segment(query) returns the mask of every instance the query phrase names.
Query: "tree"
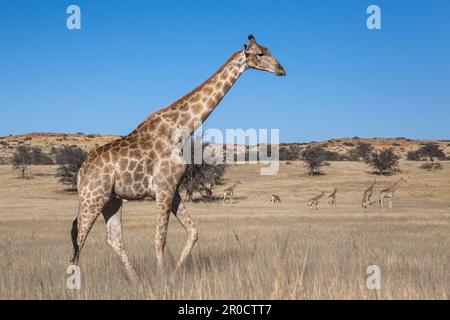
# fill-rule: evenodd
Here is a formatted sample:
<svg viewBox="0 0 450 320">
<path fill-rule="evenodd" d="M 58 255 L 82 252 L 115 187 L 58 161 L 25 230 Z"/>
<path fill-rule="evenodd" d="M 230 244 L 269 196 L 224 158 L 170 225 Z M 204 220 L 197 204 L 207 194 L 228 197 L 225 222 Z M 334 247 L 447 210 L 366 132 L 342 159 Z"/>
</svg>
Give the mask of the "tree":
<svg viewBox="0 0 450 320">
<path fill-rule="evenodd" d="M 199 193 L 201 196 L 203 201 L 211 201 L 213 194 L 212 188 L 216 185 L 220 183 L 225 171 L 227 164 L 219 163 L 215 159 L 217 150 L 210 149 L 208 143 L 202 143 L 202 137 L 193 137 L 186 143 L 191 143 L 190 156 L 190 162 L 182 179 L 180 185 L 180 191 L 186 191 L 186 196 L 185 201 L 191 201 L 195 192 Z M 201 148 L 202 154 L 201 163 L 196 163 L 195 155 L 194 153 L 198 144 L 201 144 Z M 207 163 L 205 160 L 206 154 L 212 158 Z M 224 160 L 224 156 L 225 148 L 219 156 Z"/>
<path fill-rule="evenodd" d="M 74 189 L 76 189 L 77 183 L 77 178 L 78 172 L 86 158 L 87 154 L 84 150 L 78 147 L 74 146 L 64 146 L 57 151 L 55 158 L 58 165 L 56 176 L 58 178 L 58 182 L 70 186 Z"/>
<path fill-rule="evenodd" d="M 20 147 L 19 145 L 13 155 L 12 160 L 13 169 L 15 170 L 19 170 L 20 173 L 22 178 L 26 178 L 27 176 L 27 169 L 32 163 L 33 158 L 33 154 L 31 149 L 30 147 L 25 145 L 21 145 Z"/>
<path fill-rule="evenodd" d="M 201 196 L 203 201 L 211 201 L 213 194 L 213 187 L 220 183 L 225 172 L 226 164 L 208 164 L 204 162 L 201 164 L 192 164 L 188 165 L 186 172 L 184 176 L 180 185 L 180 190 L 186 191 L 186 196 L 185 201 L 191 201 L 195 192 L 198 192 Z"/>
<path fill-rule="evenodd" d="M 442 150 L 438 144 L 429 142 L 421 146 L 417 152 L 418 152 L 418 154 L 429 159 L 429 160 L 433 162 L 436 158 L 440 159 L 444 159 L 445 158 L 445 154 Z"/>
<path fill-rule="evenodd" d="M 318 146 L 310 146 L 305 149 L 302 153 L 302 157 L 305 162 L 305 165 L 307 169 L 309 175 L 312 176 L 319 174 L 320 174 L 320 168 L 327 163 L 325 163 L 325 151 L 322 147 Z"/>
<path fill-rule="evenodd" d="M 377 170 L 380 175 L 384 174 L 388 172 L 392 172 L 397 170 L 400 157 L 394 153 L 393 149 L 383 149 L 385 150 L 371 152 L 369 157 L 364 161 L 369 165 Z"/>
<path fill-rule="evenodd" d="M 439 170 L 443 169 L 443 167 L 440 162 L 425 162 L 427 163 L 423 163 L 420 167 L 422 169 L 430 171 L 435 170 Z"/>
</svg>

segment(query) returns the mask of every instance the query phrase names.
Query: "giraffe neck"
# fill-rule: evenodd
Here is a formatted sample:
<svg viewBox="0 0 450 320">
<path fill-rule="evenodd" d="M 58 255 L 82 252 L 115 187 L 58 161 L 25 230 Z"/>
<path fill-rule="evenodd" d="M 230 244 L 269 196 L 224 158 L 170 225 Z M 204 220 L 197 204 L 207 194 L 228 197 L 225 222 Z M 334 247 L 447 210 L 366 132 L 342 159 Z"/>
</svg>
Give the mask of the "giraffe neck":
<svg viewBox="0 0 450 320">
<path fill-rule="evenodd" d="M 206 81 L 188 94 L 182 97 L 167 107 L 151 115 L 137 128 L 137 132 L 142 132 L 151 131 L 152 124 L 159 118 L 168 125 L 164 131 L 166 135 L 170 137 L 176 129 L 184 132 L 184 134 L 188 133 L 185 138 L 189 136 L 203 123 L 214 110 L 218 104 L 230 89 L 239 77 L 248 67 L 243 49 L 233 54 L 223 66 Z"/>
<path fill-rule="evenodd" d="M 402 182 L 402 179 L 400 179 L 391 187 L 391 191 L 395 191 L 400 186 Z"/>
<path fill-rule="evenodd" d="M 230 189 L 234 190 L 238 184 L 236 181 L 230 188 Z"/>
</svg>

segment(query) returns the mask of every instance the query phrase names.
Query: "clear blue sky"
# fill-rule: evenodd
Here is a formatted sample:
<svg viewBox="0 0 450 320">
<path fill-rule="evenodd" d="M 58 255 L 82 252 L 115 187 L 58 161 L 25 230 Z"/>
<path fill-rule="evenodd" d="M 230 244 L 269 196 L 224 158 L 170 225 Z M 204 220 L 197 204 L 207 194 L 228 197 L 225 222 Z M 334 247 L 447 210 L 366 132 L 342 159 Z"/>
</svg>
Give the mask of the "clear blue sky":
<svg viewBox="0 0 450 320">
<path fill-rule="evenodd" d="M 206 123 L 207 128 L 280 128 L 281 141 L 305 141 L 352 136 L 450 139 L 450 0 L 418 1 L 414 0 L 366 1 L 362 0 L 258 1 L 165 1 L 108 0 L 80 1 L 72 0 L 0 1 L 0 135 L 15 134 L 34 131 L 126 134 L 133 130 L 146 116 L 190 91 L 217 70 L 233 52 L 240 50 L 248 33 L 253 33 L 258 42 L 267 46 L 286 68 L 287 77 L 279 78 L 267 73 L 251 70 L 242 76 Z M 378 4 L 382 11 L 382 30 L 372 32 L 366 28 L 366 9 L 369 4 Z M 82 15 L 82 30 L 69 31 L 66 27 L 66 7 L 71 4 L 80 5 Z"/>
</svg>

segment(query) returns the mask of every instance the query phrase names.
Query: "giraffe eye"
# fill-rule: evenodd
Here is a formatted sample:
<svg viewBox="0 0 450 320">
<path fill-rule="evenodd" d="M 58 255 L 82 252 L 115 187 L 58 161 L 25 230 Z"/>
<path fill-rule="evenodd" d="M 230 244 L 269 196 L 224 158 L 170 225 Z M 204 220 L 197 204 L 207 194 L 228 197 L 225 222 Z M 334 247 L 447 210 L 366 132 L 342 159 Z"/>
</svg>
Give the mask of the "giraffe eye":
<svg viewBox="0 0 450 320">
<path fill-rule="evenodd" d="M 261 53 L 256 54 L 261 57 L 262 56 L 264 56 L 264 53 L 261 52 Z"/>
</svg>

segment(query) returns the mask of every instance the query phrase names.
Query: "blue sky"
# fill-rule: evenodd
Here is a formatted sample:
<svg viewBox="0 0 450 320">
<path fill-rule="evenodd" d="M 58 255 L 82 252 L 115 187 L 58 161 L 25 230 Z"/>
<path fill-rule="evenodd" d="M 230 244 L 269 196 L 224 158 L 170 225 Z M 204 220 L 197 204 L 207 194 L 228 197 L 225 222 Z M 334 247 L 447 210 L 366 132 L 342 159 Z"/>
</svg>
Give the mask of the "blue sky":
<svg viewBox="0 0 450 320">
<path fill-rule="evenodd" d="M 341 137 L 397 137 L 450 139 L 450 1 L 442 0 L 424 1 L 413 0 L 367 1 L 360 0 L 308 1 L 240 1 L 236 0 L 220 1 L 138 1 L 134 0 L 56 1 L 12 1 L 0 0 L 0 135 L 24 133 L 34 131 L 128 134 L 149 114 L 169 104 L 205 80 L 221 66 L 233 52 L 240 50 L 248 33 L 253 33 L 258 42 L 267 46 L 286 68 L 287 77 L 279 78 L 267 73 L 251 70 L 242 76 L 206 123 L 206 128 L 279 128 L 281 141 L 307 141 Z M 380 5 L 382 14 L 382 30 L 366 29 L 366 8 L 371 4 Z M 75 3 L 81 7 L 82 30 L 66 29 L 66 7 Z"/>
</svg>

